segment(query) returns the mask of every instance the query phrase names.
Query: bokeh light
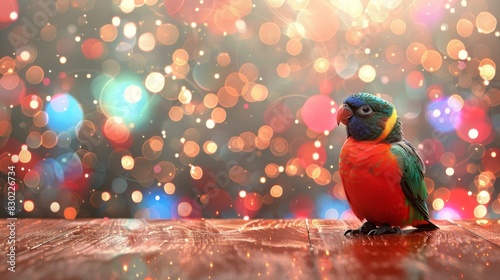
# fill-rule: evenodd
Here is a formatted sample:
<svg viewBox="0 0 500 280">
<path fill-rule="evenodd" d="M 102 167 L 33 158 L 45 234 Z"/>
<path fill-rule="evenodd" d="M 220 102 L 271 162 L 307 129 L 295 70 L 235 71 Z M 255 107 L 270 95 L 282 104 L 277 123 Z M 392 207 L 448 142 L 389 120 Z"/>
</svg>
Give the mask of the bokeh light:
<svg viewBox="0 0 500 280">
<path fill-rule="evenodd" d="M 44 9 L 34 1 L 3 0 L 0 9 L 0 30 L 4 35 L 0 51 L 0 170 L 13 163 L 23 184 L 18 193 L 23 199 L 19 216 L 75 219 L 99 217 L 164 218 L 292 218 L 303 217 L 335 219 L 354 218 L 348 206 L 338 170 L 339 153 L 346 136 L 345 128 L 337 129 L 336 115 L 340 104 L 349 95 L 363 90 L 395 103 L 406 139 L 416 146 L 426 165 L 425 181 L 429 195 L 427 202 L 433 219 L 500 219 L 499 159 L 500 149 L 500 80 L 497 69 L 500 64 L 498 19 L 499 1 L 362 1 L 358 0 L 248 1 L 58 1 L 58 11 L 43 24 L 27 23 L 26 19 L 37 18 Z M 84 17 L 73 17 L 74 13 L 84 13 Z"/>
<path fill-rule="evenodd" d="M 330 97 L 322 95 L 313 95 L 306 101 L 301 109 L 301 116 L 308 128 L 316 132 L 322 133 L 326 131 L 330 131 L 336 127 L 336 114 L 338 107 L 335 103 Z"/>
<path fill-rule="evenodd" d="M 19 16 L 19 6 L 17 0 L 7 0 L 2 3 L 2 7 L 3 7 L 0 12 L 0 29 L 6 28 L 7 27 L 17 20 Z"/>
<path fill-rule="evenodd" d="M 74 97 L 69 94 L 57 94 L 53 97 L 52 97 L 45 110 L 48 118 L 47 126 L 51 129 L 57 132 L 67 131 L 75 127 L 83 118 L 83 110 L 78 102 Z"/>
</svg>

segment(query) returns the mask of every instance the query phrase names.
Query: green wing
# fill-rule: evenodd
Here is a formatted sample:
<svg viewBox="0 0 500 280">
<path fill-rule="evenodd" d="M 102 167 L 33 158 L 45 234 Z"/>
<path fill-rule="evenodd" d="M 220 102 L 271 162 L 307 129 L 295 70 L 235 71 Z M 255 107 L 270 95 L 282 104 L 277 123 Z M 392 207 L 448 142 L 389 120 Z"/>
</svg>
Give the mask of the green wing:
<svg viewBox="0 0 500 280">
<path fill-rule="evenodd" d="M 404 140 L 392 144 L 391 151 L 397 158 L 403 174 L 401 181 L 401 186 L 406 198 L 416 211 L 416 213 L 411 210 L 410 215 L 410 219 L 424 220 L 429 221 L 429 215 L 427 206 L 425 201 L 428 195 L 424 180 L 425 165 L 415 149 L 408 141 Z"/>
</svg>

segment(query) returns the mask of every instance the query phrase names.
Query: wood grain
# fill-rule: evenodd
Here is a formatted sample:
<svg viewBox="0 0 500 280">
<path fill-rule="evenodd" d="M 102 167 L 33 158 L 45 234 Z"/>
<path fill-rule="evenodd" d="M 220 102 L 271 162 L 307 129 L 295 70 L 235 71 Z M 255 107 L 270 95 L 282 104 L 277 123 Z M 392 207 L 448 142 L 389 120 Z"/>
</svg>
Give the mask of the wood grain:
<svg viewBox="0 0 500 280">
<path fill-rule="evenodd" d="M 499 225 L 497 221 L 489 221 L 483 224 L 472 221 L 435 221 L 441 229 L 428 232 L 406 229 L 399 235 L 345 237 L 343 233 L 346 229 L 360 227 L 359 221 L 329 220 L 152 220 L 126 219 L 62 220 L 49 220 L 19 219 L 16 224 L 17 250 L 16 273 L 7 272 L 5 253 L 7 249 L 5 242 L 0 245 L 2 252 L 0 256 L 0 279 L 375 279 L 462 279 L 495 279 L 500 273 L 500 249 L 498 242 Z M 5 237 L 8 232 L 5 221 L 0 221 L 0 235 Z"/>
<path fill-rule="evenodd" d="M 500 220 L 496 221 L 485 220 L 471 221 L 464 221 L 458 220 L 453 222 L 467 230 L 483 238 L 484 238 L 500 247 Z"/>
<path fill-rule="evenodd" d="M 435 221 L 441 229 L 432 231 L 419 231 L 411 229 L 405 229 L 402 234 L 367 237 L 367 236 L 344 237 L 342 233 L 349 228 L 358 228 L 361 223 L 315 220 L 312 223 L 311 237 L 322 279 L 371 279 L 376 278 L 387 279 L 496 279 L 500 272 L 500 248 L 486 240 L 452 223 L 444 221 Z"/>
<path fill-rule="evenodd" d="M 153 220 L 118 220 L 60 221 L 19 220 L 18 243 L 21 248 L 36 248 L 31 250 L 25 249 L 17 257 L 16 276 L 20 279 L 135 279 L 223 279 L 254 279 L 258 277 L 272 279 L 303 279 L 315 273 L 314 262 L 310 252 L 304 220 L 254 220 L 250 221 L 234 220 L 216 220 L 212 221 L 198 220 L 181 220 L 175 221 Z M 28 230 L 30 224 L 44 223 L 46 227 L 36 227 L 36 231 Z M 35 240 L 28 240 L 27 235 L 38 236 Z M 6 271 L 5 261 L 2 260 L 1 270 Z"/>
</svg>

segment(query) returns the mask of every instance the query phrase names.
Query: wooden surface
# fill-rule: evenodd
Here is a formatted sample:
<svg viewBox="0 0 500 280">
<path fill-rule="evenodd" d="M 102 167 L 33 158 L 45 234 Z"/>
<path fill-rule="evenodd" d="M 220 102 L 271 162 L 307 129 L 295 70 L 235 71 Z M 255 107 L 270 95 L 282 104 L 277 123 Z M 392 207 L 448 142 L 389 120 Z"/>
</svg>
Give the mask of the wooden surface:
<svg viewBox="0 0 500 280">
<path fill-rule="evenodd" d="M 356 221 L 324 220 L 141 220 L 134 219 L 88 220 L 49 220 L 19 219 L 16 224 L 16 273 L 7 271 L 7 242 L 1 243 L 0 279 L 500 279 L 500 221 L 436 221 L 441 229 L 429 232 L 406 229 L 399 235 L 344 237 L 343 233 L 346 229 L 359 227 L 360 223 Z M 8 233 L 7 219 L 0 222 L 0 235 L 6 242 Z"/>
</svg>

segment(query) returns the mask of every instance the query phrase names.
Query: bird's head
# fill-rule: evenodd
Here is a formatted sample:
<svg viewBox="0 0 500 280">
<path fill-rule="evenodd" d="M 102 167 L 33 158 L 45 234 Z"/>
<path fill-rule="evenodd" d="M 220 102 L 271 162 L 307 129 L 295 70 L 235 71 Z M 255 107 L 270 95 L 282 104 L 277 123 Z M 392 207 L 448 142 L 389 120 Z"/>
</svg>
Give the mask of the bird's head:
<svg viewBox="0 0 500 280">
<path fill-rule="evenodd" d="M 337 117 L 337 122 L 346 125 L 348 137 L 352 137 L 356 140 L 360 141 L 389 142 L 401 141 L 402 137 L 401 125 L 394 105 L 374 95 L 366 93 L 358 93 L 352 95 L 345 99 L 342 106 L 338 112 Z"/>
</svg>

